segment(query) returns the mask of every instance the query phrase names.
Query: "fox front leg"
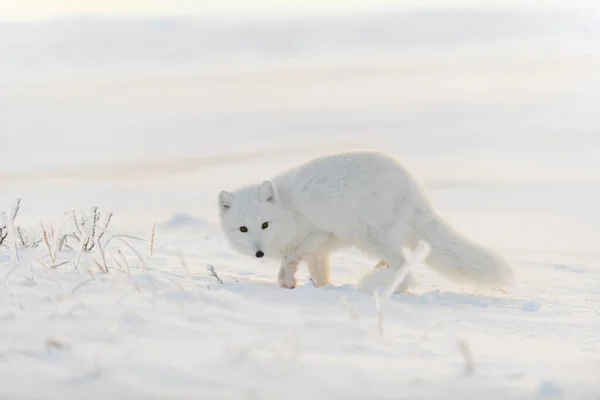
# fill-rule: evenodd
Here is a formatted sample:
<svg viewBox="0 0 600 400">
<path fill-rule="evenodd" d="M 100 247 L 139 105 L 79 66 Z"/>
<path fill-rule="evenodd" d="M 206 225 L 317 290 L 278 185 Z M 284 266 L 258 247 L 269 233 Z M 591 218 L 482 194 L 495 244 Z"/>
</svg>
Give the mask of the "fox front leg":
<svg viewBox="0 0 600 400">
<path fill-rule="evenodd" d="M 286 288 L 291 289 L 295 288 L 297 282 L 295 277 L 298 267 L 298 261 L 286 261 L 284 260 L 280 268 L 278 275 L 278 282 L 280 286 Z"/>
<path fill-rule="evenodd" d="M 298 269 L 298 263 L 305 257 L 310 254 L 312 254 L 324 249 L 333 241 L 333 234 L 322 232 L 316 232 L 306 237 L 306 238 L 297 246 L 289 251 L 284 255 L 278 276 L 278 281 L 281 286 L 287 288 L 294 288 L 296 285 L 295 275 Z"/>
</svg>

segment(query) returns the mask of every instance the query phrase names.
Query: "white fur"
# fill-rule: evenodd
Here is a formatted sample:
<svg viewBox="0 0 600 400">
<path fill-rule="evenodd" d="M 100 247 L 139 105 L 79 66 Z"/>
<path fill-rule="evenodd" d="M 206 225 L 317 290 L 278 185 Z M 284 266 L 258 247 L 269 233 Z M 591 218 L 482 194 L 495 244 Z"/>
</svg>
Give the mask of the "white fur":
<svg viewBox="0 0 600 400">
<path fill-rule="evenodd" d="M 440 274 L 454 281 L 474 285 L 496 287 L 512 283 L 513 273 L 509 265 L 496 254 L 464 237 L 447 224 L 432 208 L 418 184 L 396 160 L 378 152 L 349 152 L 319 157 L 286 171 L 264 182 L 240 188 L 231 193 L 223 191 L 219 194 L 219 206 L 222 229 L 233 248 L 240 252 L 254 256 L 260 250 L 265 257 L 281 260 L 279 283 L 284 287 L 292 288 L 296 285 L 295 275 L 299 261 L 307 260 L 311 276 L 319 287 L 330 282 L 329 253 L 343 247 L 354 246 L 378 258 L 395 270 L 404 265 L 403 245 L 413 249 L 421 238 L 430 243 L 433 249 L 425 262 Z M 239 231 L 241 226 L 247 227 L 247 233 Z M 261 227 L 264 222 L 268 222 L 267 230 Z"/>
</svg>

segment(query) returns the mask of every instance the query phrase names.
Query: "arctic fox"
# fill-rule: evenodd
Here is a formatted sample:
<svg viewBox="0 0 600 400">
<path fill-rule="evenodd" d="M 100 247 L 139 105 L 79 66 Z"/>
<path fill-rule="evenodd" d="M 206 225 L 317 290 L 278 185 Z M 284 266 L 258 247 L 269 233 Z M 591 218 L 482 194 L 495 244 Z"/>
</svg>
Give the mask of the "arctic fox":
<svg viewBox="0 0 600 400">
<path fill-rule="evenodd" d="M 421 238 L 429 242 L 432 249 L 425 262 L 438 273 L 453 281 L 479 286 L 498 287 L 512 283 L 513 270 L 500 256 L 464 237 L 450 226 L 435 212 L 417 183 L 398 161 L 382 153 L 369 151 L 356 151 L 322 156 L 290 169 L 260 183 L 239 188 L 233 192 L 221 191 L 218 196 L 221 227 L 230 245 L 239 252 L 260 258 L 265 257 L 282 261 L 277 280 L 282 287 L 293 289 L 296 285 L 295 275 L 300 261 L 306 261 L 312 278 L 318 287 L 330 283 L 330 253 L 343 247 L 353 246 L 380 260 L 377 266 L 386 265 L 398 270 L 405 262 L 403 247 L 414 248 Z"/>
</svg>

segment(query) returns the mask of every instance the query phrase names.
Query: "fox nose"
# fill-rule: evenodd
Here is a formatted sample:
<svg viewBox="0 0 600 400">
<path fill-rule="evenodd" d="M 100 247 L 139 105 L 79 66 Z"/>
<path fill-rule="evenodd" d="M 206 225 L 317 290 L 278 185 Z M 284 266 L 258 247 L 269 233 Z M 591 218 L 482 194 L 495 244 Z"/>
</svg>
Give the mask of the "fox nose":
<svg viewBox="0 0 600 400">
<path fill-rule="evenodd" d="M 258 250 L 255 255 L 257 258 L 261 258 L 265 255 L 264 254 L 263 252 L 259 250 L 259 252 Z"/>
</svg>

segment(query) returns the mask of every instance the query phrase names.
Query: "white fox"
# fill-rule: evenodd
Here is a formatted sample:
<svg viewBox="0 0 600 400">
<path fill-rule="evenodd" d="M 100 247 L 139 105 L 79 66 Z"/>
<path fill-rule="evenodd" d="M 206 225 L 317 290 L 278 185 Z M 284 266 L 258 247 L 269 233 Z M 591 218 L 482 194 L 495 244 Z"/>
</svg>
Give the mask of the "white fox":
<svg viewBox="0 0 600 400">
<path fill-rule="evenodd" d="M 319 287 L 330 283 L 330 253 L 343 247 L 354 246 L 381 260 L 377 266 L 386 265 L 398 270 L 405 262 L 403 247 L 414 248 L 422 238 L 431 244 L 432 250 L 425 262 L 441 275 L 457 282 L 479 286 L 498 287 L 513 283 L 513 270 L 500 256 L 462 236 L 436 214 L 417 183 L 398 161 L 382 153 L 367 151 L 357 151 L 322 156 L 283 172 L 269 180 L 240 188 L 232 192 L 221 191 L 218 196 L 221 227 L 230 245 L 239 252 L 260 258 L 265 257 L 281 260 L 278 280 L 281 287 L 292 288 L 296 286 L 295 275 L 300 261 L 307 261 L 311 277 Z"/>
</svg>

